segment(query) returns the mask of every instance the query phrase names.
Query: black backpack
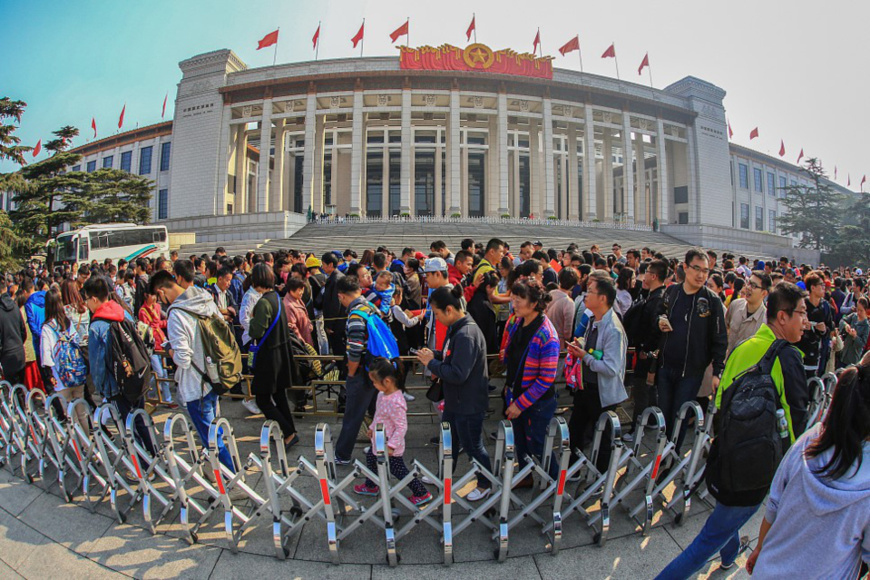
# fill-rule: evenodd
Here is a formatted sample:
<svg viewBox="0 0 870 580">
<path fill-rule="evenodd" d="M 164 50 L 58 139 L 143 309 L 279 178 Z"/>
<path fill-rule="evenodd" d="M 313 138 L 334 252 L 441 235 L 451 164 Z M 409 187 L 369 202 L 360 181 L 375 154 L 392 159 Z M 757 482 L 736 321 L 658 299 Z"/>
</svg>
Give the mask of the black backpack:
<svg viewBox="0 0 870 580">
<path fill-rule="evenodd" d="M 641 327 L 643 319 L 643 312 L 648 298 L 640 298 L 634 301 L 622 317 L 622 324 L 628 340 L 628 346 L 633 347 L 639 346 L 641 334 Z"/>
<path fill-rule="evenodd" d="M 109 341 L 110 357 L 108 364 L 110 372 L 117 382 L 120 392 L 132 405 L 142 398 L 150 388 L 151 376 L 151 363 L 148 351 L 136 325 L 125 318 L 121 321 L 110 321 Z"/>
<path fill-rule="evenodd" d="M 768 490 L 783 455 L 783 440 L 780 435 L 776 412 L 781 407 L 779 394 L 771 374 L 772 367 L 781 350 L 790 346 L 787 341 L 779 339 L 774 341 L 760 361 L 735 378 L 733 382 L 723 393 L 720 409 L 716 415 L 716 436 L 712 443 L 705 474 L 708 489 L 715 498 L 726 505 L 754 505 L 762 501 Z"/>
</svg>

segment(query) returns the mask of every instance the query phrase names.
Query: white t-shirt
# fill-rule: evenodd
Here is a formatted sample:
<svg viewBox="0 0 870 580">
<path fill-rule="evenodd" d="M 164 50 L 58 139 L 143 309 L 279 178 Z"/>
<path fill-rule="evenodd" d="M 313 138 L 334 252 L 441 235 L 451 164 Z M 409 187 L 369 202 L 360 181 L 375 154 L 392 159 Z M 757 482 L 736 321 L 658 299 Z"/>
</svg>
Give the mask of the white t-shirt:
<svg viewBox="0 0 870 580">
<path fill-rule="evenodd" d="M 58 332 L 52 327 L 55 325 L 44 324 L 41 333 L 41 356 L 42 366 L 51 367 L 52 373 L 56 383 L 53 391 L 57 392 L 67 387 L 62 382 L 57 369 L 54 358 L 56 345 L 58 341 Z M 75 343 L 79 345 L 79 340 L 74 326 L 71 323 L 67 331 Z"/>
</svg>

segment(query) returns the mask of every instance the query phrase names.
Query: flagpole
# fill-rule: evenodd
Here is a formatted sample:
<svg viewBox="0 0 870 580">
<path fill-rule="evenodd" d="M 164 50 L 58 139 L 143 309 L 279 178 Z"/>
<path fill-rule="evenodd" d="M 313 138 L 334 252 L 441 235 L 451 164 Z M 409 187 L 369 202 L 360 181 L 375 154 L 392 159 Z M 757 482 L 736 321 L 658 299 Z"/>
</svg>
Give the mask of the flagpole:
<svg viewBox="0 0 870 580">
<path fill-rule="evenodd" d="M 407 30 L 406 37 L 406 42 L 409 47 L 411 46 L 410 41 L 410 28 L 409 24 L 410 18 L 408 16 L 406 21 L 408 32 Z"/>
<path fill-rule="evenodd" d="M 474 33 L 475 43 L 477 43 L 476 28 L 476 15 L 477 14 L 473 13 L 473 20 L 475 24 L 473 32 Z"/>
<path fill-rule="evenodd" d="M 364 41 L 364 29 L 365 19 L 364 17 L 362 24 L 363 36 L 360 40 L 360 57 L 364 56 L 363 55 Z"/>
<path fill-rule="evenodd" d="M 581 74 L 583 71 L 582 50 L 579 45 L 579 32 L 577 36 L 578 40 L 578 55 L 580 64 Z"/>
<path fill-rule="evenodd" d="M 653 88 L 653 81 L 651 73 L 651 67 L 649 63 L 647 65 L 649 75 L 650 83 L 650 87 Z"/>
<path fill-rule="evenodd" d="M 612 44 L 614 51 L 614 60 L 616 69 L 617 79 L 620 80 L 620 78 L 618 66 L 618 58 L 616 54 L 615 47 L 615 42 L 612 43 Z"/>
<path fill-rule="evenodd" d="M 322 33 L 321 24 L 322 21 L 319 21 L 318 25 L 317 34 L 318 32 L 317 42 L 315 48 L 315 61 L 319 60 L 318 59 L 319 51 L 319 46 L 320 34 Z"/>
<path fill-rule="evenodd" d="M 278 37 L 276 37 L 275 47 L 273 57 L 273 66 L 275 66 L 277 57 L 277 51 Z M 280 31 L 280 27 L 278 27 L 277 31 Z"/>
</svg>

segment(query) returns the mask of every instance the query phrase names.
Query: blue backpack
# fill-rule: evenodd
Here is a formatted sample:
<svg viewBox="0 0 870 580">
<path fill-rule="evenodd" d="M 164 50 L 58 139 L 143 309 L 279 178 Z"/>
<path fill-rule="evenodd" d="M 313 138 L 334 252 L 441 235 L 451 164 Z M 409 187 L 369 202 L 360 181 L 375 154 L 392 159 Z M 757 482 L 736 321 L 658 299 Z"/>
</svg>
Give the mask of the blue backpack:
<svg viewBox="0 0 870 580">
<path fill-rule="evenodd" d="M 368 338 L 366 347 L 369 357 L 383 357 L 394 362 L 400 356 L 399 349 L 396 339 L 389 327 L 379 315 L 373 315 L 362 309 L 355 309 L 349 314 L 358 316 L 366 322 Z"/>
<path fill-rule="evenodd" d="M 71 332 L 59 330 L 55 321 L 51 321 L 48 326 L 57 336 L 57 341 L 55 345 L 53 354 L 56 371 L 64 387 L 68 388 L 81 386 L 85 384 L 87 377 L 87 367 L 79 345 L 73 337 Z"/>
</svg>

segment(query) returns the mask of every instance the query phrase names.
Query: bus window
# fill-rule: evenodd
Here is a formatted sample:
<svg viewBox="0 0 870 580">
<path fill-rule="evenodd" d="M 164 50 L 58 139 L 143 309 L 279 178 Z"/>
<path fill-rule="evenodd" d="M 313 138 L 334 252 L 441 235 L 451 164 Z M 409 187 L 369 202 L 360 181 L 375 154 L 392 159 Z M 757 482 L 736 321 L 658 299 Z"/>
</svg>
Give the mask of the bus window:
<svg viewBox="0 0 870 580">
<path fill-rule="evenodd" d="M 76 238 L 73 234 L 68 236 L 60 237 L 57 238 L 56 252 L 55 254 L 57 262 L 68 262 L 72 263 L 76 260 L 77 248 Z"/>
<path fill-rule="evenodd" d="M 80 262 L 87 262 L 89 253 L 88 254 L 89 246 L 88 239 L 86 235 L 82 235 L 79 240 L 78 257 Z"/>
</svg>

